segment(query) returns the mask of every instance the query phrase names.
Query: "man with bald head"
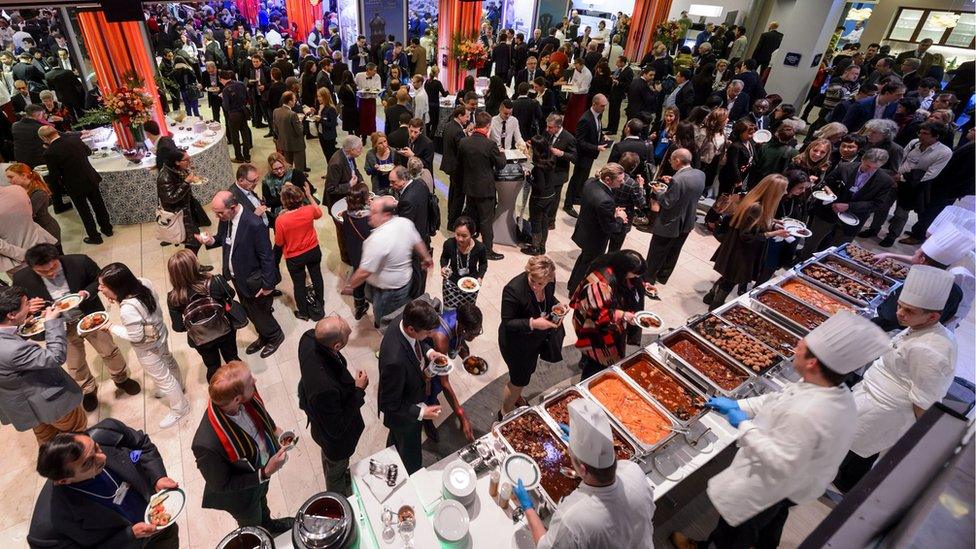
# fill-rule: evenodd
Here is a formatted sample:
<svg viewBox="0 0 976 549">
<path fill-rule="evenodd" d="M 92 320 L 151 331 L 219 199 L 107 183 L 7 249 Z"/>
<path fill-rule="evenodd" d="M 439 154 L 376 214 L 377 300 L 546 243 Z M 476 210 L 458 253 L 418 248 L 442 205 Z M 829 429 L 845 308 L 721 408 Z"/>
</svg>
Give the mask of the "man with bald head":
<svg viewBox="0 0 976 549">
<path fill-rule="evenodd" d="M 597 94 L 593 97 L 591 108 L 582 115 L 575 129 L 575 137 L 577 145 L 577 161 L 567 191 L 564 203 L 564 211 L 573 218 L 578 216 L 573 206 L 579 204 L 584 182 L 589 178 L 593 163 L 600 153 L 607 149 L 608 145 L 604 136 L 602 122 L 602 116 L 608 105 L 608 99 L 602 94 Z"/>
<path fill-rule="evenodd" d="M 277 269 L 266 225 L 252 210 L 241 205 L 237 196 L 229 191 L 223 190 L 216 193 L 211 203 L 212 209 L 219 220 L 218 231 L 215 237 L 205 233 L 193 235 L 199 242 L 209 248 L 222 247 L 223 276 L 228 280 L 232 281 L 241 303 L 259 335 L 258 339 L 246 347 L 245 352 L 251 355 L 261 350 L 260 357 L 265 358 L 273 354 L 284 340 L 284 335 L 279 324 L 272 315 L 272 292 L 278 280 Z M 252 166 L 246 164 L 241 168 L 250 171 L 256 169 Z"/>
<path fill-rule="evenodd" d="M 347 321 L 337 316 L 328 316 L 317 322 L 315 328 L 305 332 L 300 339 L 298 350 L 301 378 L 298 385 L 299 407 L 306 413 L 310 426 L 312 438 L 321 447 L 321 455 L 327 490 L 344 494 L 348 496 L 352 494 L 349 461 L 355 450 L 365 426 L 361 411 L 365 401 L 365 391 L 369 382 L 367 374 L 359 369 L 354 378 L 347 368 L 347 362 L 341 351 L 347 344 L 351 331 Z"/>
<path fill-rule="evenodd" d="M 653 189 L 652 200 L 656 200 L 661 207 L 652 228 L 652 237 L 647 255 L 647 268 L 644 276 L 646 284 L 666 283 L 674 269 L 681 250 L 689 234 L 695 226 L 698 200 L 704 190 L 706 176 L 701 170 L 691 167 L 692 155 L 689 150 L 681 148 L 674 151 L 670 158 L 671 167 L 675 170 L 674 175 L 661 177 L 667 187 Z M 648 289 L 649 295 L 655 295 L 655 289 Z"/>
</svg>

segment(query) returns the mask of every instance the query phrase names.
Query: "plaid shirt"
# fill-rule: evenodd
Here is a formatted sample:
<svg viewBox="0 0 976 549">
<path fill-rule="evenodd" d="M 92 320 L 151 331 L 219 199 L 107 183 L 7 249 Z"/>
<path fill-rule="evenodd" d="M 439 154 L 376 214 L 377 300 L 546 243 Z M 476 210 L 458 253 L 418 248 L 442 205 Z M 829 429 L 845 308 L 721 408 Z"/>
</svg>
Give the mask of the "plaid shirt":
<svg viewBox="0 0 976 549">
<path fill-rule="evenodd" d="M 617 207 L 624 207 L 629 218 L 636 211 L 642 211 L 646 209 L 646 195 L 643 188 L 639 186 L 636 180 L 629 175 L 625 173 L 623 182 L 621 186 L 613 191 L 614 202 Z"/>
</svg>

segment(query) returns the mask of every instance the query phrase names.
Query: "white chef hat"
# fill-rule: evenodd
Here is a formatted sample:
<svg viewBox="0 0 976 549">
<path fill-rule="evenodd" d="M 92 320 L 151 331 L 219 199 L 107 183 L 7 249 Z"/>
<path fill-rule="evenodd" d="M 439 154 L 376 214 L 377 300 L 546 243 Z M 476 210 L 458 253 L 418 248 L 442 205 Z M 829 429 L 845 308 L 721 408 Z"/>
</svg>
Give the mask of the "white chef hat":
<svg viewBox="0 0 976 549">
<path fill-rule="evenodd" d="M 930 235 L 938 233 L 945 225 L 952 225 L 971 235 L 976 235 L 976 212 L 954 205 L 949 205 L 935 218 L 926 232 Z"/>
<path fill-rule="evenodd" d="M 954 282 L 954 275 L 949 271 L 926 265 L 913 265 L 906 279 L 900 295 L 898 301 L 914 307 L 934 311 L 941 311 L 944 307 L 948 298 Z"/>
<path fill-rule="evenodd" d="M 808 348 L 817 358 L 822 365 L 839 374 L 847 374 L 875 360 L 890 348 L 890 340 L 883 330 L 868 320 L 843 309 L 829 318 L 804 338 Z"/>
<path fill-rule="evenodd" d="M 610 467 L 616 459 L 609 419 L 606 414 L 596 403 L 581 398 L 568 403 L 570 433 L 569 438 L 569 449 L 577 459 L 590 466 L 601 469 Z"/>
<path fill-rule="evenodd" d="M 972 211 L 976 211 L 976 195 L 968 195 L 963 197 L 958 201 L 957 205 L 965 209 Z"/>
<path fill-rule="evenodd" d="M 921 246 L 921 251 L 928 257 L 935 261 L 944 265 L 952 265 L 973 248 L 974 240 L 972 235 L 966 234 L 952 225 L 944 225 L 938 232 L 931 235 Z"/>
</svg>

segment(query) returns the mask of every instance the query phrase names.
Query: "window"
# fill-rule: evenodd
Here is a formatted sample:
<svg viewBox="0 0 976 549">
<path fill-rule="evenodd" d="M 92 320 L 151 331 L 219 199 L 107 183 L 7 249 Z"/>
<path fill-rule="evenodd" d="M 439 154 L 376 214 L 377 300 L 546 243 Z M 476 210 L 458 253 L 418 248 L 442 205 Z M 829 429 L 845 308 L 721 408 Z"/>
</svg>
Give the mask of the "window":
<svg viewBox="0 0 976 549">
<path fill-rule="evenodd" d="M 970 47 L 976 34 L 976 14 L 972 13 L 963 13 L 958 20 L 955 28 L 953 28 L 948 38 L 944 45 L 958 47 Z"/>
<path fill-rule="evenodd" d="M 974 35 L 976 35 L 976 15 L 971 12 L 900 8 L 894 23 L 886 38 L 890 40 L 903 42 L 918 43 L 925 39 L 931 39 L 935 45 L 940 45 L 965 48 L 974 48 Z"/>
</svg>

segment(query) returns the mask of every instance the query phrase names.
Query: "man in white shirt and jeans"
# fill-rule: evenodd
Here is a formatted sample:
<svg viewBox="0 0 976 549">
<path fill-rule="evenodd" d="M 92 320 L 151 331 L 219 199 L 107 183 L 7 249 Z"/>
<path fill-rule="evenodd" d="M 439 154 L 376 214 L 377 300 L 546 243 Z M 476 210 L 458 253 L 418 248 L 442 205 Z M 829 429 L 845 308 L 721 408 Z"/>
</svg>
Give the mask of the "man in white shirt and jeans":
<svg viewBox="0 0 976 549">
<path fill-rule="evenodd" d="M 363 283 L 367 283 L 367 295 L 373 304 L 374 326 L 378 328 L 383 317 L 399 309 L 408 302 L 411 283 L 413 253 L 419 255 L 425 272 L 434 266 L 426 245 L 410 220 L 395 215 L 397 201 L 391 196 L 383 196 L 373 200 L 370 207 L 371 213 L 369 223 L 374 229 L 364 242 L 360 264 L 341 293 L 352 296 L 352 290 Z"/>
</svg>

